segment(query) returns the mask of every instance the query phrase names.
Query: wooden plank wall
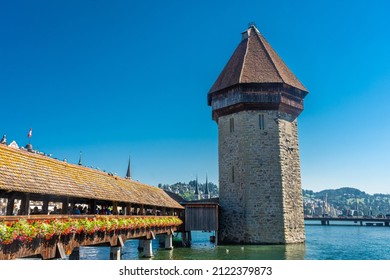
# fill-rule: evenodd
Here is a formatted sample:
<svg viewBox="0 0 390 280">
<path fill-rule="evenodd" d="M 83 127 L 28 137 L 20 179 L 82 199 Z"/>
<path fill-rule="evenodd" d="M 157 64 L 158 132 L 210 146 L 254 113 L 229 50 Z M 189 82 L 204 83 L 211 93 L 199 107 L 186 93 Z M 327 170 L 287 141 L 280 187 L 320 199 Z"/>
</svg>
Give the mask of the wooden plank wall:
<svg viewBox="0 0 390 280">
<path fill-rule="evenodd" d="M 218 230 L 218 210 L 217 206 L 213 205 L 185 205 L 185 231 L 214 231 Z"/>
</svg>

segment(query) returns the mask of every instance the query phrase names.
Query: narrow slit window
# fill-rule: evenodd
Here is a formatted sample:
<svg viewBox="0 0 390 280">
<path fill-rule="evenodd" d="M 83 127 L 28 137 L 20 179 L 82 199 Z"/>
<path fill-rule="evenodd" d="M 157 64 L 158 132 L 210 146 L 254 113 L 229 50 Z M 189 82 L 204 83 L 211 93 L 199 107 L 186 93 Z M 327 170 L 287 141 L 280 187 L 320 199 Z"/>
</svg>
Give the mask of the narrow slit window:
<svg viewBox="0 0 390 280">
<path fill-rule="evenodd" d="M 234 132 L 234 118 L 230 118 L 230 131 L 231 133 Z"/>
<path fill-rule="evenodd" d="M 265 128 L 265 123 L 264 116 L 265 115 L 261 114 L 259 116 L 259 126 L 260 130 L 264 130 Z"/>
<path fill-rule="evenodd" d="M 233 184 L 235 180 L 234 167 L 233 165 L 231 171 L 232 172 L 231 176 L 232 174 L 231 180 L 232 178 L 232 182 Z"/>
</svg>

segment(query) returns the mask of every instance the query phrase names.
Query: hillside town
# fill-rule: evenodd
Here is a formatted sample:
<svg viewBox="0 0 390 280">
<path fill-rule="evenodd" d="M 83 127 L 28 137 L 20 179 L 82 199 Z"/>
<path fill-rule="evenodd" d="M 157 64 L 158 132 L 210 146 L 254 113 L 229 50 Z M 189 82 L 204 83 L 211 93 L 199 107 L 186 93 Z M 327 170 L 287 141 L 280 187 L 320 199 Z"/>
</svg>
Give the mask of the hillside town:
<svg viewBox="0 0 390 280">
<path fill-rule="evenodd" d="M 345 187 L 336 189 L 329 189 L 316 192 L 309 190 L 303 190 L 302 194 L 303 196 L 304 212 L 305 216 L 328 216 L 333 217 L 346 216 L 384 216 L 390 213 L 390 194 L 368 194 L 355 188 Z M 178 194 L 186 200 L 196 200 L 195 196 L 195 192 L 197 181 L 193 180 L 187 183 L 179 182 L 171 185 L 167 184 L 159 184 L 158 187 L 171 192 Z M 207 182 L 210 193 L 210 197 L 218 197 L 218 186 L 211 182 Z M 206 184 L 207 183 L 198 183 L 199 192 L 203 194 Z"/>
</svg>

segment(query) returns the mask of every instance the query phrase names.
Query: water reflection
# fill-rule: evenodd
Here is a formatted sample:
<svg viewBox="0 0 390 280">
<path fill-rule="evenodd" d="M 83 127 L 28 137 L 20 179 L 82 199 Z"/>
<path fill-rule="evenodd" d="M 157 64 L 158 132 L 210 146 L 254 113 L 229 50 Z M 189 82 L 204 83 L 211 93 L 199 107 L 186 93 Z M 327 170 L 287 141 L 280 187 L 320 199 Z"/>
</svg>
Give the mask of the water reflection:
<svg viewBox="0 0 390 280">
<path fill-rule="evenodd" d="M 302 260 L 305 258 L 306 252 L 306 245 L 305 243 L 301 243 L 299 244 L 289 244 L 284 246 L 285 248 L 285 259 L 288 260 Z"/>
<path fill-rule="evenodd" d="M 153 259 L 164 260 L 252 260 L 297 260 L 304 259 L 306 251 L 305 244 L 273 245 L 242 245 L 216 246 L 209 242 L 210 233 L 194 232 L 192 246 L 189 248 L 175 248 L 172 250 L 166 250 L 160 247 L 157 239 L 153 241 Z M 82 247 L 80 250 L 80 259 L 108 260 L 110 251 L 108 247 Z M 132 260 L 143 259 L 141 254 L 138 250 L 138 240 L 130 240 L 125 243 L 125 246 L 122 251 L 122 259 L 127 260 Z"/>
<path fill-rule="evenodd" d="M 211 260 L 215 259 L 228 260 L 281 260 L 285 259 L 290 260 L 298 260 L 302 259 L 315 260 L 323 259 L 336 260 L 390 260 L 390 250 L 388 250 L 388 244 L 390 244 L 390 227 L 334 226 L 306 226 L 306 244 L 300 244 L 279 245 L 271 246 L 215 246 L 209 242 L 209 233 L 193 232 L 193 243 L 191 248 L 175 248 L 171 251 L 160 248 L 157 239 L 153 241 L 153 259 L 170 260 Z M 80 250 L 80 259 L 108 260 L 110 251 L 108 247 L 82 247 Z M 125 245 L 122 258 L 125 260 L 132 260 L 143 259 L 137 248 L 138 244 L 137 240 L 128 240 Z"/>
<path fill-rule="evenodd" d="M 304 259 L 306 251 L 305 244 L 273 245 L 242 245 L 216 246 L 209 241 L 211 233 L 199 232 L 192 232 L 193 240 L 191 248 L 175 248 L 172 250 L 166 250 L 159 246 L 158 238 L 153 241 L 153 259 L 162 260 L 237 260 L 281 260 L 285 259 L 290 260 Z M 109 259 L 109 248 L 105 247 L 82 247 L 80 251 L 80 259 L 97 259 L 102 260 Z M 122 259 L 129 260 L 143 259 L 141 254 L 138 250 L 138 240 L 128 240 L 122 251 Z"/>
<path fill-rule="evenodd" d="M 193 232 L 192 236 L 193 240 L 191 248 L 175 248 L 172 250 L 167 250 L 159 247 L 158 241 L 153 242 L 153 259 L 166 260 L 247 260 L 300 260 L 305 258 L 306 248 L 305 244 L 273 245 L 242 245 L 216 246 L 209 241 L 211 233 L 197 232 Z M 136 251 L 136 246 L 133 241 L 134 245 L 128 244 L 126 243 L 126 253 L 123 257 L 123 259 L 136 259 L 140 258 L 138 251 Z"/>
</svg>

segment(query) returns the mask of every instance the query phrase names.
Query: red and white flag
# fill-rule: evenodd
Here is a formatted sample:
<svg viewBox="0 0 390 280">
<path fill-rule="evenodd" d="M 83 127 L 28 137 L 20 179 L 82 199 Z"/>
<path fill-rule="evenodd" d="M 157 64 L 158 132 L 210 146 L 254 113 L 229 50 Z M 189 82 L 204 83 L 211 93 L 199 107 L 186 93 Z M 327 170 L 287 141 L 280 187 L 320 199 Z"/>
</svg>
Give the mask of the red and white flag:
<svg viewBox="0 0 390 280">
<path fill-rule="evenodd" d="M 28 138 L 31 138 L 32 134 L 32 129 L 31 127 L 28 133 Z"/>
</svg>

